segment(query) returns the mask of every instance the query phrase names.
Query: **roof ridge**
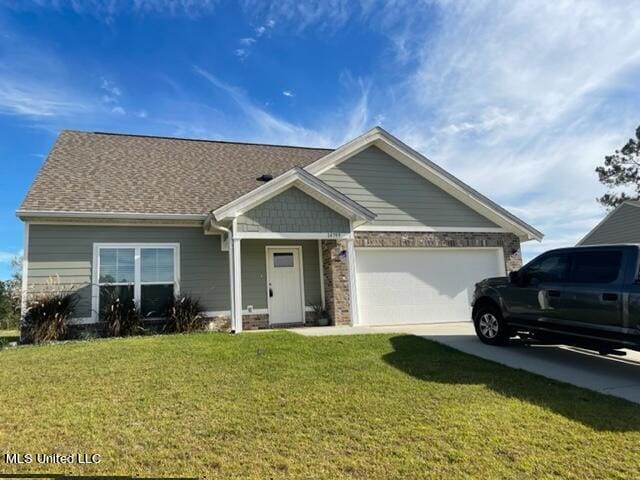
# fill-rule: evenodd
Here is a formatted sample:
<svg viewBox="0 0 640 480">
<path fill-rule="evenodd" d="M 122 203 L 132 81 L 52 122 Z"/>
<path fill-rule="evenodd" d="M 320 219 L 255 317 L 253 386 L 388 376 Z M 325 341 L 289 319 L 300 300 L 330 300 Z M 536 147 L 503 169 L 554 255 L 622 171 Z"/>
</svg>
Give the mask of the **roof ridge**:
<svg viewBox="0 0 640 480">
<path fill-rule="evenodd" d="M 117 136 L 143 138 L 152 138 L 168 140 L 188 141 L 197 142 L 216 143 L 238 145 L 246 145 L 281 148 L 304 149 L 330 151 L 336 150 L 333 148 L 319 147 L 292 145 L 263 143 L 220 140 L 205 139 L 199 138 L 192 138 L 178 137 L 155 135 L 139 134 L 116 132 L 92 131 L 88 131 L 69 129 L 63 129 L 62 132 L 69 132 L 96 135 Z"/>
</svg>

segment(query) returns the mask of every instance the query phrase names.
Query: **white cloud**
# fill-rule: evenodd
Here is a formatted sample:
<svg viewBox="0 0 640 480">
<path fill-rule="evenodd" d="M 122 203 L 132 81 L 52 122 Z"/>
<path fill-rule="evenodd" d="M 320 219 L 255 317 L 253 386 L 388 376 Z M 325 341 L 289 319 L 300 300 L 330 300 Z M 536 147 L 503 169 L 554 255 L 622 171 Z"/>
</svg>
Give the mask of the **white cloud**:
<svg viewBox="0 0 640 480">
<path fill-rule="evenodd" d="M 270 143 L 280 143 L 292 145 L 302 145 L 322 147 L 334 147 L 342 144 L 363 132 L 371 123 L 368 110 L 368 91 L 360 80 L 356 82 L 360 89 L 359 94 L 353 104 L 349 103 L 343 110 L 332 113 L 330 117 L 320 119 L 317 128 L 309 128 L 289 122 L 270 113 L 253 101 L 243 89 L 227 84 L 211 73 L 197 66 L 193 66 L 194 72 L 206 80 L 219 91 L 224 93 L 240 110 L 249 124 L 249 129 L 246 124 L 238 127 L 254 141 L 264 141 Z"/>
<path fill-rule="evenodd" d="M 283 0 L 276 2 L 265 2 L 258 0 L 242 0 L 243 10 L 248 14 L 256 17 L 269 18 L 264 26 L 258 27 L 264 33 L 265 27 L 272 27 L 277 23 L 287 23 L 298 31 L 302 31 L 312 26 L 318 26 L 323 29 L 334 31 L 344 26 L 349 19 L 360 16 L 368 16 L 373 9 L 381 10 L 385 8 L 384 4 L 379 3 L 375 6 L 373 1 L 365 0 L 361 1 L 341 0 L 311 0 L 302 2 L 294 0 Z M 399 5 L 405 2 L 401 0 L 396 2 L 389 2 Z"/>
<path fill-rule="evenodd" d="M 176 16 L 196 17 L 213 12 L 219 0 L 133 0 L 129 2 L 121 2 L 114 0 L 72 0 L 68 1 L 52 0 L 9 0 L 5 5 L 17 10 L 27 10 L 47 8 L 58 10 L 69 10 L 79 15 L 89 15 L 100 19 L 108 23 L 112 23 L 117 15 L 132 13 L 143 15 L 148 14 L 158 14 Z"/>
<path fill-rule="evenodd" d="M 100 87 L 106 94 L 102 96 L 102 103 L 109 107 L 111 112 L 120 115 L 126 115 L 126 110 L 122 106 L 120 102 L 120 98 L 122 95 L 122 90 L 118 87 L 114 81 L 102 78 Z"/>
<path fill-rule="evenodd" d="M 312 132 L 278 118 L 255 105 L 248 97 L 245 92 L 238 88 L 224 83 L 212 74 L 194 65 L 194 72 L 202 77 L 215 87 L 225 92 L 258 129 L 260 134 L 268 133 L 276 136 L 271 142 L 281 141 L 277 139 L 294 139 L 309 138 L 313 137 Z"/>
<path fill-rule="evenodd" d="M 234 50 L 234 55 L 242 59 L 246 58 L 249 54 L 249 50 L 243 48 L 239 48 Z"/>
<path fill-rule="evenodd" d="M 268 20 L 254 29 L 254 37 L 245 37 L 240 39 L 238 43 L 242 46 L 234 50 L 234 54 L 242 60 L 248 57 L 254 44 L 262 37 L 272 29 L 273 29 L 276 23 L 273 19 L 268 19 Z"/>
<path fill-rule="evenodd" d="M 76 114 L 88 109 L 87 106 L 72 98 L 70 94 L 64 90 L 54 87 L 47 83 L 34 82 L 20 78 L 0 77 L 0 113 L 33 117 L 50 117 Z"/>
<path fill-rule="evenodd" d="M 111 99 L 115 99 L 116 97 L 120 97 L 122 93 L 119 87 L 112 81 L 102 78 L 101 85 L 101 89 L 108 93 L 107 97 Z"/>
<path fill-rule="evenodd" d="M 282 90 L 282 95 L 286 97 L 293 97 L 295 96 L 294 93 L 289 90 L 284 90 L 283 92 Z"/>
<path fill-rule="evenodd" d="M 440 28 L 436 34 L 413 33 L 409 41 L 404 30 L 398 34 L 414 49 L 408 54 L 417 60 L 417 66 L 405 81 L 391 87 L 395 104 L 377 104 L 385 113 L 387 127 L 435 161 L 491 198 L 506 206 L 544 232 L 548 237 L 540 246 L 528 242 L 524 248 L 526 254 L 555 246 L 575 244 L 605 213 L 594 199 L 603 191 L 593 170 L 606 154 L 619 147 L 636 126 L 638 99 L 630 96 L 619 98 L 614 93 L 630 79 L 640 77 L 640 19 L 628 17 L 628 4 L 617 2 L 565 0 L 551 3 L 515 2 L 440 2 Z"/>
<path fill-rule="evenodd" d="M 148 112 L 146 110 L 142 110 L 136 113 L 137 118 L 138 117 L 144 119 L 148 117 Z"/>
<path fill-rule="evenodd" d="M 21 253 L 21 252 L 0 251 L 0 263 L 10 264 L 13 259 L 22 254 Z"/>
<path fill-rule="evenodd" d="M 298 2 L 289 0 L 273 3 L 245 0 L 243 4 L 249 15 L 277 20 L 280 28 L 296 32 L 314 28 L 327 34 L 355 22 L 389 38 L 389 52 L 381 52 L 379 71 L 397 70 L 393 84 L 378 71 L 353 99 L 346 131 L 355 135 L 382 117 L 386 128 L 483 193 L 514 211 L 548 235 L 541 245 L 526 243 L 525 254 L 544 248 L 576 243 L 605 213 L 594 199 L 604 191 L 593 170 L 606 154 L 621 146 L 637 126 L 640 103 L 636 88 L 640 81 L 640 16 L 632 15 L 633 1 L 581 0 L 561 0 L 554 2 L 518 2 L 479 0 L 414 2 L 398 0 L 381 3 L 342 0 Z M 336 122 L 336 128 L 344 127 L 344 122 Z"/>
</svg>

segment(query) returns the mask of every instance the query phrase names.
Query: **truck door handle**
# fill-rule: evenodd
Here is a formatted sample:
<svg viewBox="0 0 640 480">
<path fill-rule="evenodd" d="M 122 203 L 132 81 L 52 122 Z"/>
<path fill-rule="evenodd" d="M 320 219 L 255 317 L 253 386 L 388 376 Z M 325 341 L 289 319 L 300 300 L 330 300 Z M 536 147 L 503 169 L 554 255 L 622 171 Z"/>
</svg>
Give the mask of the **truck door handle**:
<svg viewBox="0 0 640 480">
<path fill-rule="evenodd" d="M 618 300 L 618 294 L 614 293 L 603 293 L 602 296 L 602 300 L 605 301 L 614 301 Z"/>
<path fill-rule="evenodd" d="M 558 290 L 548 290 L 547 293 L 548 296 L 551 297 L 560 297 L 560 291 Z"/>
</svg>

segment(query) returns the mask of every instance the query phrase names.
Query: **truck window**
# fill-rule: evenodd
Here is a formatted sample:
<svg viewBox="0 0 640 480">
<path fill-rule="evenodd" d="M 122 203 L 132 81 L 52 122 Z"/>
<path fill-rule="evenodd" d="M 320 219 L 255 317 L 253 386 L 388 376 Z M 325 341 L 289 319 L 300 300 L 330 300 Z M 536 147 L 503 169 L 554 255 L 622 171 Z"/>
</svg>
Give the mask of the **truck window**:
<svg viewBox="0 0 640 480">
<path fill-rule="evenodd" d="M 621 265 L 622 255 L 621 251 L 590 251 L 586 252 L 577 252 L 572 255 L 572 263 L 570 275 L 570 282 L 577 283 L 597 283 L 601 284 L 614 282 L 618 277 Z"/>
<path fill-rule="evenodd" d="M 564 254 L 550 254 L 531 264 L 525 270 L 525 284 L 537 283 L 562 282 L 567 281 L 568 265 L 568 255 Z"/>
</svg>

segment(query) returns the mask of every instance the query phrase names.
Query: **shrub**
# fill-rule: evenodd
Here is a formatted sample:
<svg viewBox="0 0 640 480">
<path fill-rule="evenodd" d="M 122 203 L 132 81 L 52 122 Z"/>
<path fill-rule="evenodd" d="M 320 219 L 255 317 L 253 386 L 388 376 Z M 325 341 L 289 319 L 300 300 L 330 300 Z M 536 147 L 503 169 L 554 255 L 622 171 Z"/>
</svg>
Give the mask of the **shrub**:
<svg viewBox="0 0 640 480">
<path fill-rule="evenodd" d="M 330 324 L 331 318 L 329 313 L 323 305 L 319 304 L 312 304 L 312 306 L 316 323 L 320 326 L 326 326 Z"/>
<path fill-rule="evenodd" d="M 205 319 L 201 313 L 202 309 L 198 300 L 188 295 L 177 295 L 171 301 L 168 310 L 168 316 L 166 330 L 170 332 L 181 333 L 187 333 L 204 329 Z"/>
<path fill-rule="evenodd" d="M 0 281 L 0 330 L 11 330 L 19 328 L 19 307 L 19 302 L 15 302 L 12 293 L 12 281 Z"/>
<path fill-rule="evenodd" d="M 105 292 L 104 303 L 101 307 L 102 315 L 101 313 L 102 320 L 106 322 L 108 336 L 128 336 L 138 334 L 144 331 L 140 325 L 141 315 L 140 309 L 133 299 L 121 299 L 118 295 L 116 290 Z"/>
<path fill-rule="evenodd" d="M 27 299 L 27 307 L 25 312 L 24 323 L 28 338 L 36 344 L 53 341 L 62 340 L 66 333 L 66 323 L 71 316 L 78 300 L 76 295 L 72 291 L 72 287 L 61 287 L 59 278 L 50 278 L 44 290 L 36 293 Z"/>
</svg>

